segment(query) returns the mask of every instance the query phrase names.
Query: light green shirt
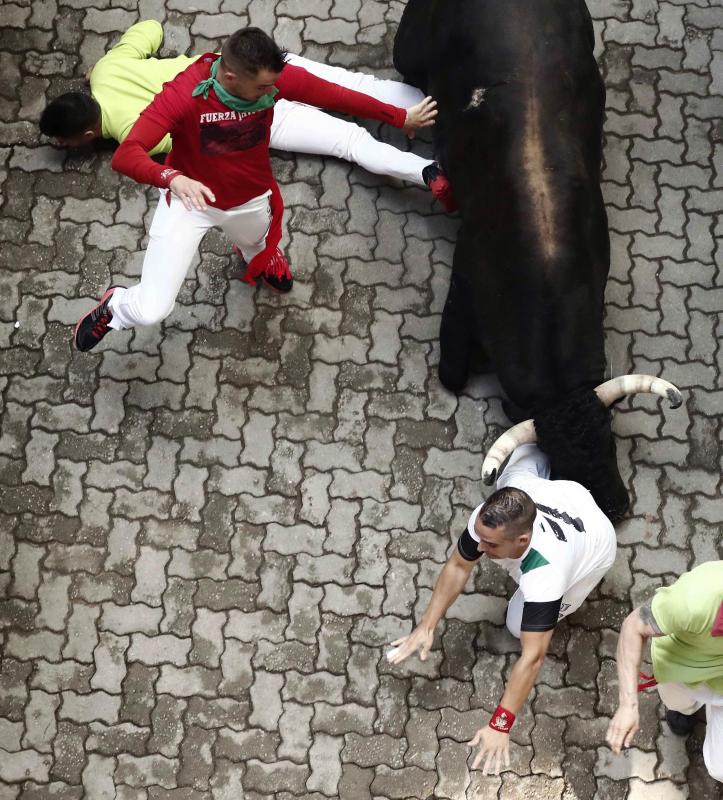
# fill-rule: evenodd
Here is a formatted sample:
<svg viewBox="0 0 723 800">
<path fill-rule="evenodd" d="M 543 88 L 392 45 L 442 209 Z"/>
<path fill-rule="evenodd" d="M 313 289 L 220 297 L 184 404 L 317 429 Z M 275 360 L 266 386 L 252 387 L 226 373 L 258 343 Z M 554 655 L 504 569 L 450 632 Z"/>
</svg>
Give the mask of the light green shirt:
<svg viewBox="0 0 723 800">
<path fill-rule="evenodd" d="M 723 636 L 711 636 L 714 622 L 723 602 L 723 561 L 707 562 L 684 574 L 671 586 L 658 589 L 652 601 L 651 609 L 656 622 L 665 636 L 652 639 L 652 656 L 655 679 L 660 683 L 678 682 L 694 687 L 704 682 L 714 692 L 723 694 Z"/>
<path fill-rule="evenodd" d="M 151 57 L 159 48 L 163 39 L 162 25 L 153 19 L 137 23 L 129 28 L 119 41 L 93 68 L 90 78 L 91 93 L 101 108 L 101 137 L 123 141 L 143 110 L 148 106 L 165 82 L 170 81 L 199 57 L 183 56 L 162 59 Z M 171 148 L 171 138 L 168 134 L 150 153 L 154 154 L 168 152 Z"/>
</svg>

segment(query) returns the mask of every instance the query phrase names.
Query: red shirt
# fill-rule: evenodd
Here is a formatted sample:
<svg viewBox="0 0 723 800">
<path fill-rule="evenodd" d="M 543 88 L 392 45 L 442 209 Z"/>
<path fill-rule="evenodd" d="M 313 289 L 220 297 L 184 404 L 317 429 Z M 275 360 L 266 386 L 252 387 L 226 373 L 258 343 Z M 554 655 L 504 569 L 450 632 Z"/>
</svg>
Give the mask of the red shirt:
<svg viewBox="0 0 723 800">
<path fill-rule="evenodd" d="M 253 112 L 236 112 L 222 104 L 212 88 L 207 99 L 191 94 L 197 83 L 209 77 L 211 64 L 218 56 L 209 52 L 200 58 L 164 87 L 142 114 L 113 156 L 111 167 L 139 182 L 166 188 L 169 167 L 205 184 L 215 193 L 216 201 L 212 205 L 222 209 L 233 208 L 275 187 L 269 156 L 270 131 L 274 107 Z M 406 119 L 406 110 L 382 103 L 369 96 L 320 79 L 302 68 L 286 64 L 275 84 L 279 91 L 275 99 L 294 100 L 348 114 L 375 119 L 402 128 Z M 173 147 L 163 166 L 153 161 L 147 154 L 169 131 L 172 135 Z"/>
</svg>

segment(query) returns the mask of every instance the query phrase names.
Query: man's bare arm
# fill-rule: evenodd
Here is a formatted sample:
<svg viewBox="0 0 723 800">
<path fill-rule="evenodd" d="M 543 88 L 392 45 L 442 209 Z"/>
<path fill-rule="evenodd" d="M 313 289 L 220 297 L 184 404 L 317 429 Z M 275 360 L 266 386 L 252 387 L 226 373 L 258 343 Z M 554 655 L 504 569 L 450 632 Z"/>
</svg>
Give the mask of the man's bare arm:
<svg viewBox="0 0 723 800">
<path fill-rule="evenodd" d="M 445 564 L 436 582 L 430 602 L 422 617 L 421 622 L 410 635 L 400 638 L 392 643 L 397 649 L 388 657 L 390 662 L 395 664 L 400 662 L 415 652 L 419 651 L 421 659 L 425 661 L 432 644 L 434 631 L 437 624 L 462 591 L 476 562 L 463 560 L 456 548 Z"/>
<path fill-rule="evenodd" d="M 619 753 L 623 747 L 629 746 L 639 727 L 638 694 L 638 676 L 647 640 L 654 637 L 665 635 L 660 629 L 653 615 L 649 603 L 636 609 L 624 620 L 618 640 L 616 656 L 619 686 L 619 707 L 609 726 L 606 739 L 613 752 Z"/>
<path fill-rule="evenodd" d="M 526 700 L 536 680 L 545 658 L 555 628 L 542 632 L 534 632 L 522 631 L 521 638 L 522 652 L 512 670 L 499 706 L 516 716 Z M 471 767 L 476 769 L 485 757 L 484 774 L 489 772 L 498 773 L 504 765 L 509 765 L 509 735 L 506 731 L 492 729 L 491 725 L 479 729 L 470 743 L 471 747 L 479 746 L 479 750 Z"/>
<path fill-rule="evenodd" d="M 535 682 L 540 669 L 544 662 L 554 630 L 554 628 L 549 631 L 539 632 L 522 631 L 520 638 L 522 651 L 520 656 L 514 665 L 504 693 L 499 705 L 500 705 L 516 714 L 525 702 Z"/>
</svg>

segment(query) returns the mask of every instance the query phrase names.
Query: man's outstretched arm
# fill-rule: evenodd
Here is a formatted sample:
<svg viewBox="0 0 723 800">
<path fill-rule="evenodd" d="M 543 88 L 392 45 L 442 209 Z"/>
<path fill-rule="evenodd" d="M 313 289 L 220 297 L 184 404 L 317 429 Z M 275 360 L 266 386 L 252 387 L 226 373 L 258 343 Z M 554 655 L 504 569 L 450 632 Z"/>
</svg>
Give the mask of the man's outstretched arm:
<svg viewBox="0 0 723 800">
<path fill-rule="evenodd" d="M 619 686 L 619 707 L 608 728 L 606 739 L 610 747 L 615 753 L 619 753 L 623 747 L 628 747 L 639 728 L 638 689 L 638 676 L 647 639 L 663 635 L 648 604 L 635 609 L 627 616 L 622 625 L 617 645 L 616 655 Z"/>
<path fill-rule="evenodd" d="M 554 630 L 554 628 L 547 631 L 539 632 L 522 631 L 520 636 L 522 651 L 512 670 L 504 693 L 489 725 L 479 729 L 469 745 L 480 747 L 472 765 L 475 769 L 486 755 L 483 773 L 498 773 L 503 765 L 509 767 L 509 730 L 516 716 L 529 695 L 545 659 Z"/>
<path fill-rule="evenodd" d="M 395 648 L 388 656 L 389 662 L 396 664 L 418 651 L 422 661 L 426 659 L 433 642 L 434 631 L 439 621 L 463 590 L 476 561 L 468 561 L 462 558 L 456 548 L 445 564 L 435 584 L 430 602 L 418 626 L 408 635 L 391 643 Z"/>
<path fill-rule="evenodd" d="M 377 120 L 402 129 L 409 135 L 413 135 L 415 130 L 433 125 L 437 114 L 436 102 L 427 97 L 420 103 L 408 109 L 401 108 L 381 102 L 370 96 L 322 79 L 299 67 L 287 64 L 276 82 L 280 99 L 295 100 L 321 108 L 359 117 Z"/>
</svg>

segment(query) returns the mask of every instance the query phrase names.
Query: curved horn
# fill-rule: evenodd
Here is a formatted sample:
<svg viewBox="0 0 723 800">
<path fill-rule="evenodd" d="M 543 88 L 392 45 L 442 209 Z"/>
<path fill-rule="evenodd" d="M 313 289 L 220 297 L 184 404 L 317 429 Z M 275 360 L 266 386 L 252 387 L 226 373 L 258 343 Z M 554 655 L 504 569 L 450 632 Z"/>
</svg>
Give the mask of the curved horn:
<svg viewBox="0 0 723 800">
<path fill-rule="evenodd" d="M 683 402 L 682 394 L 673 384 L 660 378 L 643 374 L 631 374 L 608 380 L 594 389 L 603 404 L 609 407 L 612 403 L 628 394 L 644 392 L 657 394 L 668 399 L 672 408 L 678 408 Z M 496 479 L 499 468 L 518 445 L 530 442 L 535 442 L 537 438 L 533 419 L 528 419 L 509 429 L 496 440 L 486 455 L 482 467 L 482 480 L 487 485 L 491 485 Z"/>
<path fill-rule="evenodd" d="M 631 374 L 611 379 L 595 388 L 595 392 L 603 404 L 608 406 L 626 395 L 636 393 L 653 393 L 668 399 L 672 408 L 677 408 L 682 404 L 683 400 L 681 393 L 674 385 L 660 378 L 644 374 Z"/>
<path fill-rule="evenodd" d="M 496 440 L 484 459 L 482 467 L 482 478 L 485 485 L 490 485 L 495 481 L 499 468 L 513 451 L 517 447 L 522 444 L 536 441 L 537 437 L 533 420 L 529 419 L 522 422 L 507 430 Z"/>
</svg>

